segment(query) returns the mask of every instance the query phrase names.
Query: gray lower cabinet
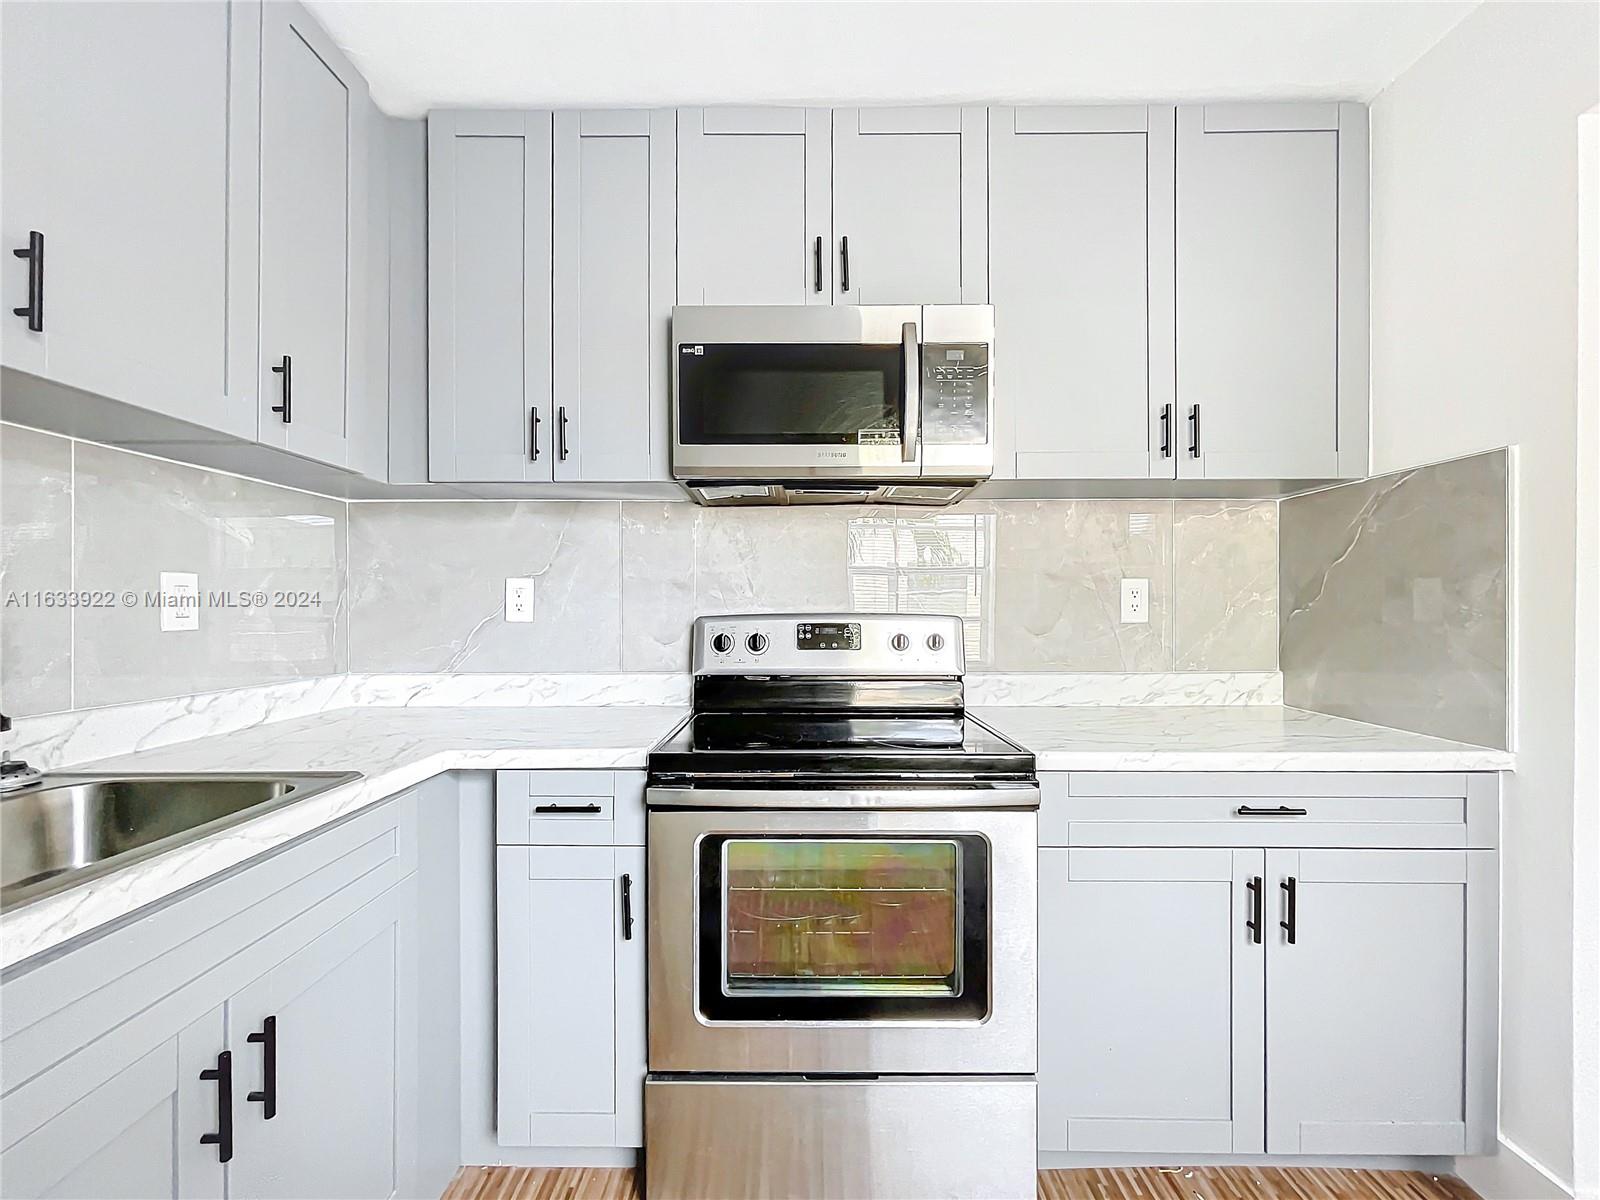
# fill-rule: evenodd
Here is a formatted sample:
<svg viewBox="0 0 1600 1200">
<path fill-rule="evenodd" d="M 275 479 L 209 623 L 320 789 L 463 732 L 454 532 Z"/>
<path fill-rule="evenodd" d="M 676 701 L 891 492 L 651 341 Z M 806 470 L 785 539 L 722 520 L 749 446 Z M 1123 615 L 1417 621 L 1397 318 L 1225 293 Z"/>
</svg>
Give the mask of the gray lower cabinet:
<svg viewBox="0 0 1600 1200">
<path fill-rule="evenodd" d="M 1022 479 L 1103 478 L 1175 478 L 1173 363 L 1174 239 L 1173 195 L 1175 116 L 1171 105 L 1093 108 L 991 108 L 989 115 L 989 288 L 1004 356 L 1004 414 L 1009 414 L 1009 428 L 1001 431 L 1014 450 L 997 464 L 1002 474 Z"/>
<path fill-rule="evenodd" d="M 366 83 L 318 24 L 296 3 L 276 2 L 262 5 L 260 77 L 260 441 L 341 468 L 349 462 L 352 406 L 361 392 L 359 374 L 365 363 L 369 221 L 367 190 L 369 173 L 370 105 Z"/>
<path fill-rule="evenodd" d="M 1039 1008 L 1040 1020 L 1039 1146 L 1046 1151 L 1213 1153 L 1262 1153 L 1263 1083 L 1263 949 L 1247 926 L 1251 883 L 1262 875 L 1262 851 L 1215 848 L 1049 848 L 1040 850 Z"/>
<path fill-rule="evenodd" d="M 0 1048 L 6 1085 L 0 1100 L 0 1164 L 7 1196 L 312 1198 L 411 1195 L 415 1171 L 416 1109 L 415 794 L 406 794 L 201 888 L 177 902 L 36 965 L 25 962 L 1 979 Z"/>
<path fill-rule="evenodd" d="M 643 773 L 634 772 L 502 772 L 497 773 L 496 943 L 497 947 L 497 1138 L 503 1146 L 638 1147 L 643 1144 L 642 1102 L 645 1054 L 645 851 L 643 845 Z"/>
<path fill-rule="evenodd" d="M 59 3 L 25 0 L 0 7 L 0 83 L 6 170 L 0 200 L 0 359 L 6 368 L 240 438 L 255 440 L 255 73 L 260 7 L 250 3 Z"/>
<path fill-rule="evenodd" d="M 1329 104 L 1209 105 L 1179 108 L 1177 121 L 1177 398 L 1182 426 L 1178 470 L 1180 478 L 1325 478 L 1365 474 L 1367 435 L 1367 113 L 1363 105 Z"/>
<path fill-rule="evenodd" d="M 1076 774 L 1044 777 L 1040 862 L 1040 1148 L 1045 1151 L 1444 1156 L 1487 1152 L 1494 1142 L 1497 959 L 1496 786 L 1492 775 L 1246 776 Z"/>
<path fill-rule="evenodd" d="M 681 108 L 677 114 L 677 302 L 684 304 L 832 304 L 835 296 L 835 257 L 832 240 L 832 112 L 825 108 L 728 108 Z"/>
</svg>

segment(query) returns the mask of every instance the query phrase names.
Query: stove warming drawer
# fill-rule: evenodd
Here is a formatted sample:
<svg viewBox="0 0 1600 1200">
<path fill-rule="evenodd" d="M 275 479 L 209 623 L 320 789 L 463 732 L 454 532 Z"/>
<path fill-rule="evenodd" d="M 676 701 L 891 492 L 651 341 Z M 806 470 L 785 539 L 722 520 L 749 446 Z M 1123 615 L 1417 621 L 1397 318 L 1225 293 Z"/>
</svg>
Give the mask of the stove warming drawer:
<svg viewBox="0 0 1600 1200">
<path fill-rule="evenodd" d="M 818 1080 L 703 1076 L 684 1078 L 652 1076 L 645 1085 L 646 1143 L 646 1194 L 652 1200 L 911 1200 L 1032 1200 L 1036 1193 L 1036 1086 L 1033 1079 L 977 1076 Z"/>
</svg>

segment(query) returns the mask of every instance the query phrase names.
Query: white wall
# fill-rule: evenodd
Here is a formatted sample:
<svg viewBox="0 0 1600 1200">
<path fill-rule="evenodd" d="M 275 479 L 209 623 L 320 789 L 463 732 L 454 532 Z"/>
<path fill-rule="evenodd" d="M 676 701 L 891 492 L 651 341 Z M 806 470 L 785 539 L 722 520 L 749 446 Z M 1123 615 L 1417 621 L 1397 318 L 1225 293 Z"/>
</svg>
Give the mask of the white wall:
<svg viewBox="0 0 1600 1200">
<path fill-rule="evenodd" d="M 1486 1196 L 1570 1195 L 1574 1168 L 1574 1075 L 1573 1004 L 1575 411 L 1577 346 L 1578 115 L 1594 106 L 1600 89 L 1600 10 L 1589 4 L 1485 4 L 1377 97 L 1372 106 L 1373 469 L 1377 473 L 1508 444 L 1518 446 L 1513 599 L 1513 738 L 1520 766 L 1506 793 L 1503 841 L 1502 1162 L 1463 1163 L 1463 1172 Z"/>
</svg>

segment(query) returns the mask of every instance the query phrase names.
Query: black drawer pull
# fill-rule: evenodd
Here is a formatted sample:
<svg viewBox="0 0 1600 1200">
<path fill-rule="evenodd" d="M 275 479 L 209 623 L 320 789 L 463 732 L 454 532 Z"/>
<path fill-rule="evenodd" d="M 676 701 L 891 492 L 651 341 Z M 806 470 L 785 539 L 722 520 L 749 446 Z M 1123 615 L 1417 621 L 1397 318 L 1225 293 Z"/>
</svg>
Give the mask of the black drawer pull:
<svg viewBox="0 0 1600 1200">
<path fill-rule="evenodd" d="M 1189 453 L 1191 458 L 1197 459 L 1201 457 L 1200 446 L 1200 407 L 1198 403 L 1191 406 L 1189 415 L 1190 433 L 1190 442 Z"/>
<path fill-rule="evenodd" d="M 632 940 L 634 921 L 631 896 L 632 890 L 632 883 L 630 874 L 625 873 L 620 877 L 623 936 L 623 940 Z"/>
<path fill-rule="evenodd" d="M 1236 816 L 1308 816 L 1308 809 L 1283 805 L 1270 808 L 1250 806 L 1246 805 L 1236 808 Z"/>
<path fill-rule="evenodd" d="M 218 1053 L 215 1068 L 201 1071 L 199 1077 L 202 1081 L 217 1082 L 218 1127 L 216 1132 L 202 1134 L 199 1140 L 202 1145 L 217 1145 L 218 1162 L 227 1163 L 233 1156 L 232 1072 L 231 1052 L 225 1050 Z"/>
<path fill-rule="evenodd" d="M 1280 926 L 1286 933 L 1287 944 L 1296 945 L 1296 914 L 1297 882 L 1294 876 L 1290 876 L 1280 883 L 1280 887 L 1285 894 L 1285 919 L 1280 921 Z"/>
<path fill-rule="evenodd" d="M 568 448 L 567 433 L 568 419 L 565 406 L 558 406 L 557 452 L 559 461 L 565 461 L 568 457 Z"/>
<path fill-rule="evenodd" d="M 602 812 L 601 805 L 591 803 L 580 805 L 546 804 L 536 806 L 534 810 L 536 814 L 596 815 Z"/>
<path fill-rule="evenodd" d="M 815 238 L 814 247 L 814 270 L 815 274 L 814 291 L 820 294 L 823 290 L 823 238 L 819 235 Z"/>
<path fill-rule="evenodd" d="M 247 1102 L 257 1102 L 263 1105 L 263 1119 L 270 1120 L 276 1116 L 276 1016 L 268 1016 L 263 1019 L 261 1031 L 247 1035 L 247 1042 L 262 1045 L 262 1069 L 263 1089 L 247 1092 Z"/>
<path fill-rule="evenodd" d="M 531 409 L 530 434 L 530 461 L 537 461 L 539 457 L 538 435 L 541 422 L 538 412 L 538 408 L 534 405 Z"/>
<path fill-rule="evenodd" d="M 26 319 L 27 328 L 32 332 L 43 332 L 44 276 L 44 235 L 39 231 L 29 231 L 27 248 L 13 248 L 14 256 L 28 260 L 27 304 L 14 308 L 13 313 Z"/>
<path fill-rule="evenodd" d="M 848 241 L 848 237 L 844 235 L 841 239 L 841 293 L 848 293 L 850 289 L 850 275 Z"/>
<path fill-rule="evenodd" d="M 271 372 L 282 375 L 282 399 L 280 404 L 271 406 L 270 411 L 280 414 L 284 425 L 292 422 L 292 363 L 290 355 L 283 355 L 280 364 L 271 368 Z"/>
<path fill-rule="evenodd" d="M 1172 427 L 1173 405 L 1168 403 L 1161 409 L 1160 420 L 1161 434 L 1160 453 L 1163 458 L 1172 458 Z"/>
<path fill-rule="evenodd" d="M 1258 876 L 1247 881 L 1246 886 L 1250 894 L 1250 914 L 1246 922 L 1247 929 L 1251 931 L 1253 944 L 1261 944 L 1263 936 L 1262 930 L 1263 898 L 1262 878 Z"/>
</svg>

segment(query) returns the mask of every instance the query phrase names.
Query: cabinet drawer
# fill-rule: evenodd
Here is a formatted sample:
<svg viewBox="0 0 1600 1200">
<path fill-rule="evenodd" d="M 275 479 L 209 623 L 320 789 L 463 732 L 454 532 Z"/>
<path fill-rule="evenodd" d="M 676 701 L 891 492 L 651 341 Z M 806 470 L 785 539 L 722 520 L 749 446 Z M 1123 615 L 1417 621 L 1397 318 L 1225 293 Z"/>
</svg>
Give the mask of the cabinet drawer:
<svg viewBox="0 0 1600 1200">
<path fill-rule="evenodd" d="M 1496 785 L 1493 777 L 1470 775 L 1380 775 L 1276 776 L 1263 774 L 1243 781 L 1236 775 L 1113 775 L 1108 773 L 1043 776 L 1039 844 L 1073 846 L 1212 846 L 1451 849 L 1494 846 L 1497 826 Z"/>
<path fill-rule="evenodd" d="M 643 772 L 575 771 L 496 771 L 496 843 L 502 845 L 643 845 Z"/>
</svg>

